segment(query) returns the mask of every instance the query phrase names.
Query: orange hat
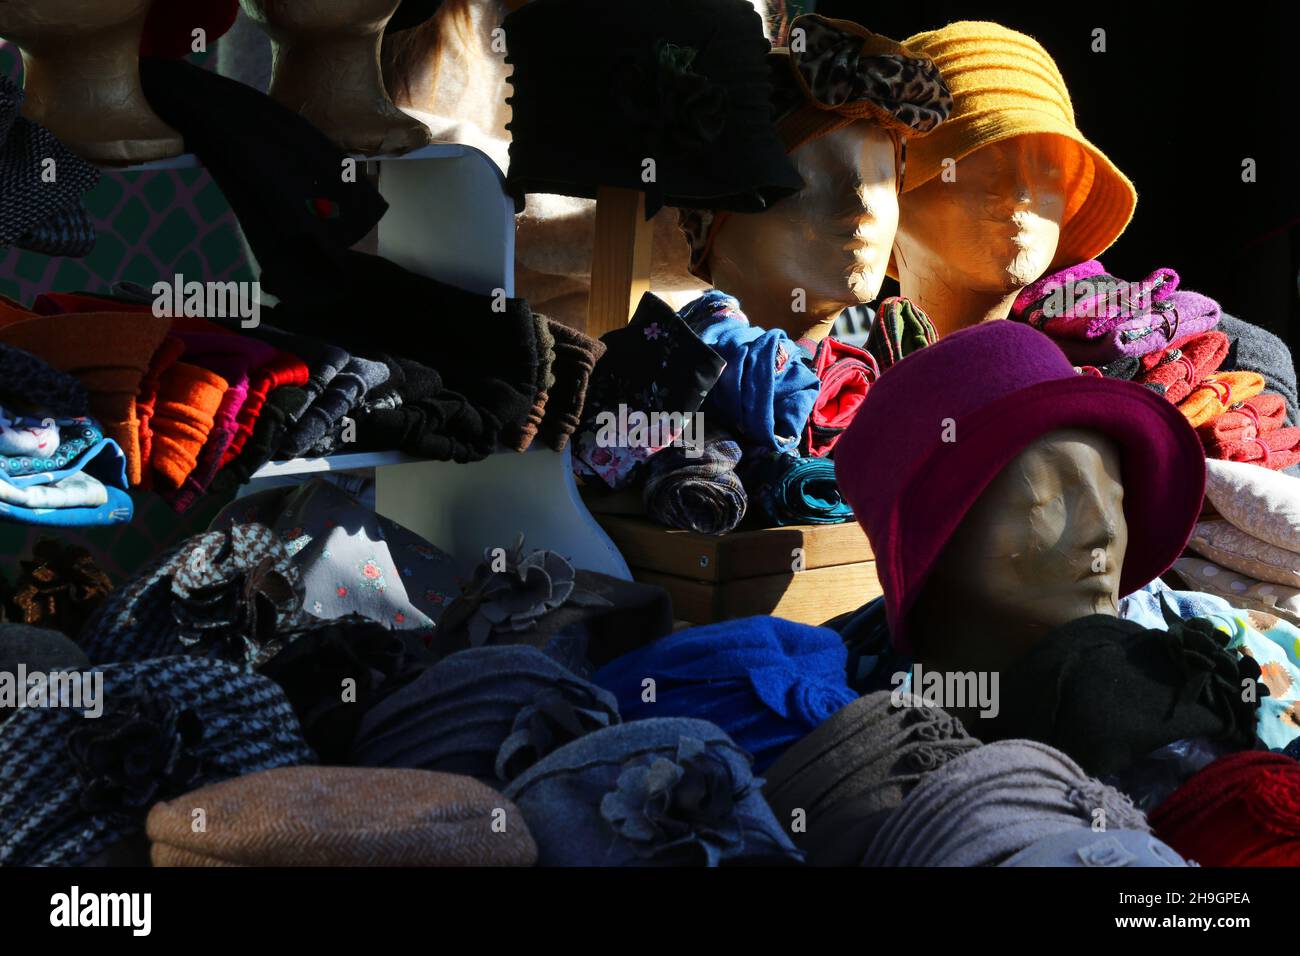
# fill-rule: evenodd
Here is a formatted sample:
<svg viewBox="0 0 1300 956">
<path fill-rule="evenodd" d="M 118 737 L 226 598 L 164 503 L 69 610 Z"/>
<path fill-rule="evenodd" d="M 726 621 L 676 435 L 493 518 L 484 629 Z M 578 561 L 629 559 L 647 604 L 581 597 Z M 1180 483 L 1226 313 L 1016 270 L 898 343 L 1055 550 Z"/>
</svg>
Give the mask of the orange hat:
<svg viewBox="0 0 1300 956">
<path fill-rule="evenodd" d="M 158 490 L 177 490 L 197 465 L 199 455 L 213 427 L 216 413 L 228 388 L 227 380 L 207 369 L 181 361 L 173 364 L 162 376 L 151 426 L 153 432 L 152 455 L 149 462 Z"/>
<path fill-rule="evenodd" d="M 1067 188 L 1066 207 L 1053 269 L 1095 259 L 1119 238 L 1132 217 L 1137 199 L 1135 187 L 1077 128 L 1069 93 L 1054 60 L 1034 38 L 992 22 L 960 21 L 937 30 L 919 33 L 903 41 L 908 50 L 931 57 L 952 92 L 954 107 L 947 121 L 928 136 L 909 146 L 906 192 L 916 189 L 941 173 L 944 159 L 959 160 L 984 146 L 1027 134 L 1054 134 L 1070 141 L 1075 147 L 1063 180 Z"/>
</svg>

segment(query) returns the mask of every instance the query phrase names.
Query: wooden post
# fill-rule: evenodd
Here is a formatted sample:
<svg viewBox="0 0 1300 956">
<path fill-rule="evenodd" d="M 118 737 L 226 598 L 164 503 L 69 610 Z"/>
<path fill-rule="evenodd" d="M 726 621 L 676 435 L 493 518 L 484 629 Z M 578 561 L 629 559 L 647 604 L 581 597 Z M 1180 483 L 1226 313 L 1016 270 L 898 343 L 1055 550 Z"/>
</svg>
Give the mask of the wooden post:
<svg viewBox="0 0 1300 956">
<path fill-rule="evenodd" d="M 626 325 L 643 294 L 649 291 L 653 234 L 653 223 L 645 218 L 645 196 L 640 191 L 602 186 L 598 191 L 586 334 L 598 338 L 605 333 Z"/>
</svg>

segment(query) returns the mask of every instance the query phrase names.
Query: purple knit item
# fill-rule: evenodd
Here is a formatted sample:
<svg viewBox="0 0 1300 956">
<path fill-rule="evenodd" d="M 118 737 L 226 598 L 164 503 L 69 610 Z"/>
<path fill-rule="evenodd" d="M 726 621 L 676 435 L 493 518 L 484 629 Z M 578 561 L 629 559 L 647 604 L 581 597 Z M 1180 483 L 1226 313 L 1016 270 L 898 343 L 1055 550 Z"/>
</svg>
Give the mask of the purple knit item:
<svg viewBox="0 0 1300 956">
<path fill-rule="evenodd" d="M 1056 343 L 1076 365 L 1104 365 L 1124 356 L 1141 356 L 1166 348 L 1176 340 L 1212 330 L 1218 322 L 1221 312 L 1218 302 L 1198 293 L 1180 290 L 1158 303 L 1150 312 L 1116 326 L 1114 330 L 1103 338 L 1081 341 L 1053 337 Z"/>
</svg>

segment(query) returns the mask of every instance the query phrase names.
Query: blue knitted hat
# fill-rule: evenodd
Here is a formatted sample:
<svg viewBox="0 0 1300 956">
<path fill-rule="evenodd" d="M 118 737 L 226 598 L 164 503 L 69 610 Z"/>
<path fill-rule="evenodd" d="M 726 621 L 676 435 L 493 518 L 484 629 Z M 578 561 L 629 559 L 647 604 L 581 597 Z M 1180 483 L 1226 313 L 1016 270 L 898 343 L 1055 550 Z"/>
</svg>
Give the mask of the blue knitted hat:
<svg viewBox="0 0 1300 956">
<path fill-rule="evenodd" d="M 623 656 L 598 670 L 593 681 L 614 693 L 626 721 L 652 717 L 687 717 L 710 721 L 724 730 L 737 744 L 753 754 L 755 771 L 762 772 L 785 750 L 858 696 L 846 685 L 846 650 L 837 632 L 764 615 L 676 632 Z M 654 699 L 646 701 L 646 678 L 654 680 Z"/>
<path fill-rule="evenodd" d="M 79 865 L 141 831 L 151 805 L 209 783 L 266 769 L 316 761 L 302 737 L 296 717 L 279 687 L 269 680 L 223 661 L 189 657 L 170 657 L 102 669 L 102 713 L 92 718 L 74 707 L 22 708 L 0 724 L 0 865 Z"/>
<path fill-rule="evenodd" d="M 521 810 L 539 849 L 539 866 L 659 866 L 799 863 L 803 859 L 762 797 L 762 780 L 752 776 L 749 757 L 717 727 L 704 721 L 684 719 L 653 719 L 621 724 L 590 734 L 559 749 L 517 777 L 503 793 Z"/>
<path fill-rule="evenodd" d="M 368 711 L 354 740 L 351 762 L 364 766 L 418 768 L 470 776 L 498 788 L 554 750 L 586 734 L 621 722 L 615 696 L 575 676 L 542 651 L 527 645 L 492 645 L 463 651 L 448 656 Z"/>
</svg>

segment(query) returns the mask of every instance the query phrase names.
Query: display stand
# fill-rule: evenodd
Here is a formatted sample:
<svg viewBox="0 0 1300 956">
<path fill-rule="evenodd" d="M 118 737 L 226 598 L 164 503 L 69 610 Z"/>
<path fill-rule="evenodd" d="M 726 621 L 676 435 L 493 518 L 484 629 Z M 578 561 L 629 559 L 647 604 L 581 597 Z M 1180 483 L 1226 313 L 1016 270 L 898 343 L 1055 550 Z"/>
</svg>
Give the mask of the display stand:
<svg viewBox="0 0 1300 956">
<path fill-rule="evenodd" d="M 398 452 L 354 453 L 271 462 L 260 469 L 240 492 L 245 496 L 267 486 L 267 480 L 335 472 L 373 471 L 376 484 L 376 510 L 420 535 L 461 561 L 478 563 L 486 549 L 511 547 L 522 532 L 528 549 L 545 548 L 567 556 L 577 567 L 629 580 L 632 576 L 619 551 L 583 505 L 573 478 L 569 450 L 557 452 L 536 443 L 526 454 L 503 450 L 481 462 L 465 464 L 419 460 Z M 505 192 L 502 173 L 486 155 L 468 145 L 436 144 L 400 156 L 356 158 L 373 173 L 390 208 L 378 225 L 378 253 L 413 272 L 478 293 L 514 295 L 514 202 Z M 125 172 L 196 168 L 202 163 L 188 155 L 126 168 Z M 457 318 L 431 314 L 409 331 L 413 335 L 436 334 L 437 323 Z"/>
</svg>

